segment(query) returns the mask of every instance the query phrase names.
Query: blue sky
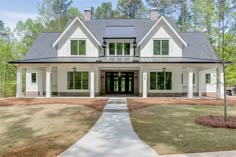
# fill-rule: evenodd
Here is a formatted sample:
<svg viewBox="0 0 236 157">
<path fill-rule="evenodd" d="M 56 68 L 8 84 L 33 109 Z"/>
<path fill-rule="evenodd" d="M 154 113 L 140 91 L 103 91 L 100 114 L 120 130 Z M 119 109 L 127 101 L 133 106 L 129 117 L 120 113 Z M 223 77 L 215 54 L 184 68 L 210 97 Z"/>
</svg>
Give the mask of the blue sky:
<svg viewBox="0 0 236 157">
<path fill-rule="evenodd" d="M 11 27 L 9 28 L 14 29 L 15 26 L 18 21 L 20 20 L 24 21 L 29 18 L 36 19 L 36 18 L 38 15 L 38 11 L 37 9 L 42 0 L 1 0 L 0 5 L 0 19 L 1 21 L 2 19 L 6 26 Z M 118 0 L 73 0 L 73 2 L 72 6 L 77 7 L 78 7 L 81 12 L 83 13 L 83 10 L 88 7 L 90 7 L 92 6 L 96 8 L 98 6 L 103 2 L 110 1 L 113 3 L 113 7 L 115 7 L 117 3 Z"/>
</svg>

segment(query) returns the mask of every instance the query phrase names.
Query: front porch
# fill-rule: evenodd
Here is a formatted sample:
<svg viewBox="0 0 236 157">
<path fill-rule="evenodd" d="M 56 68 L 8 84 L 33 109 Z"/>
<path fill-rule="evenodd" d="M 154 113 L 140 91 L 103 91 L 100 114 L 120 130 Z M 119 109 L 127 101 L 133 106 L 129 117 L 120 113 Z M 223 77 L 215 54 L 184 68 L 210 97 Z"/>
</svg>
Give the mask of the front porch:
<svg viewBox="0 0 236 157">
<path fill-rule="evenodd" d="M 216 64 L 209 64 L 205 65 L 199 64 L 192 65 L 172 64 L 154 64 L 150 65 L 138 64 L 119 64 L 121 65 L 113 64 L 99 64 L 95 65 L 83 64 L 68 64 L 66 65 L 61 64 L 49 65 L 45 66 L 41 65 L 17 65 L 17 88 L 16 97 L 22 97 L 22 70 L 26 69 L 26 97 L 68 97 L 66 96 L 75 97 L 89 97 L 93 98 L 99 96 L 105 96 L 112 97 L 124 95 L 125 96 L 148 98 L 146 97 L 181 97 L 192 98 L 209 96 L 213 95 L 218 98 L 223 98 L 224 91 L 223 86 L 223 73 L 220 63 L 217 67 Z"/>
</svg>

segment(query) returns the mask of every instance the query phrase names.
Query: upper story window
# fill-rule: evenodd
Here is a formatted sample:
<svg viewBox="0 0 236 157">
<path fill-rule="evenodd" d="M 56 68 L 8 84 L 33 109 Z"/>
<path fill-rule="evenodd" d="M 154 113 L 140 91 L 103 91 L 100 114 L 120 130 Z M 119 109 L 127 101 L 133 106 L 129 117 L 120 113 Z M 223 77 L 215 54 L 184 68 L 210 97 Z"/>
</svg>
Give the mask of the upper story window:
<svg viewBox="0 0 236 157">
<path fill-rule="evenodd" d="M 86 40 L 71 40 L 71 55 L 86 55 Z"/>
<path fill-rule="evenodd" d="M 156 55 L 169 55 L 169 40 L 153 40 L 153 54 Z"/>
<path fill-rule="evenodd" d="M 115 55 L 119 56 L 126 55 L 130 55 L 130 43 L 122 43 L 118 42 L 120 43 L 109 43 L 109 55 Z"/>
</svg>

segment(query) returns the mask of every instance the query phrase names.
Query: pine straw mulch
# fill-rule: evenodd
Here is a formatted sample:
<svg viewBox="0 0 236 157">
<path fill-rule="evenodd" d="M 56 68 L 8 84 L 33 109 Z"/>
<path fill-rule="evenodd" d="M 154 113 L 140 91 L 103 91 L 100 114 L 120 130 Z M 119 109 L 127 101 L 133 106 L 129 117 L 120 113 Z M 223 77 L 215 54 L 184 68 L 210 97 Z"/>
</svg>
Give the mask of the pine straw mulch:
<svg viewBox="0 0 236 157">
<path fill-rule="evenodd" d="M 103 109 L 105 106 L 107 102 L 107 99 L 101 98 L 2 98 L 4 99 L 0 99 L 0 106 L 5 106 L 24 105 L 30 105 L 49 104 L 71 104 L 82 105 L 90 107 L 95 109 L 98 111 L 103 111 Z"/>
<path fill-rule="evenodd" d="M 223 99 L 212 98 L 206 99 L 194 99 L 178 98 L 162 97 L 156 98 L 152 97 L 154 98 L 132 98 L 128 99 L 128 105 L 129 111 L 131 111 L 143 108 L 144 107 L 152 106 L 157 105 L 205 105 L 222 106 L 224 103 Z M 236 97 L 228 97 L 227 99 L 227 103 L 229 106 L 233 106 L 236 105 Z"/>
<path fill-rule="evenodd" d="M 206 116 L 202 116 L 195 119 L 195 122 L 201 125 L 217 128 L 227 128 L 236 129 L 236 117 L 231 116 L 227 117 L 227 121 L 225 123 L 224 120 L 224 116 L 217 116 L 210 115 Z"/>
</svg>

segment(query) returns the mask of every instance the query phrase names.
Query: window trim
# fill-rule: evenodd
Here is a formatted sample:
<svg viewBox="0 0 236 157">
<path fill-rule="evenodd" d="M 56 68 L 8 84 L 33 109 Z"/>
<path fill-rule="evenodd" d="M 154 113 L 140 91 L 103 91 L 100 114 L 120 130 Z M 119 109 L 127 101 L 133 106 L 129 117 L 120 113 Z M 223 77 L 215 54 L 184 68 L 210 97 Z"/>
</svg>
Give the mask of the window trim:
<svg viewBox="0 0 236 157">
<path fill-rule="evenodd" d="M 132 49 L 132 46 L 130 42 L 119 41 L 115 41 L 113 42 L 109 42 L 108 44 L 107 55 L 110 56 L 132 56 L 131 55 L 132 50 L 131 52 Z M 122 43 L 122 54 L 120 55 L 117 54 L 117 44 L 119 44 Z M 110 52 L 110 44 L 113 43 L 115 44 L 115 51 L 114 55 L 113 54 L 111 55 Z M 125 52 L 125 45 L 127 42 L 130 46 L 129 53 L 129 55 L 126 55 Z"/>
<path fill-rule="evenodd" d="M 168 38 L 153 38 L 152 42 L 153 46 L 152 45 L 153 56 L 159 56 L 157 57 L 164 56 L 169 56 L 170 52 L 170 39 Z M 161 41 L 160 44 L 160 54 L 154 54 L 154 42 L 158 40 Z M 164 41 L 164 40 L 168 41 L 168 54 L 162 54 L 162 41 Z"/>
<path fill-rule="evenodd" d="M 209 84 L 208 85 L 211 84 L 212 80 L 211 82 L 211 75 L 210 73 L 206 73 L 205 76 L 205 84 Z M 210 76 L 209 79 L 209 83 L 207 81 L 207 75 L 209 75 Z"/>
<path fill-rule="evenodd" d="M 89 77 L 90 79 L 90 75 L 89 71 L 84 71 L 86 70 L 82 71 L 72 71 L 70 70 L 66 72 L 66 80 L 67 82 L 66 87 L 67 85 L 66 89 L 70 91 L 88 91 L 90 88 L 89 79 L 90 81 Z M 76 83 L 75 78 L 75 73 L 77 72 L 82 74 L 83 73 L 88 73 L 88 88 L 87 89 L 83 89 L 83 77 L 82 76 L 84 75 L 79 76 L 82 77 L 80 79 L 81 83 L 80 81 L 81 85 L 81 88 L 80 89 L 76 89 L 75 86 L 75 81 Z M 71 89 L 67 88 L 69 87 L 68 84 L 69 86 L 68 81 L 68 74 L 69 72 L 73 72 L 73 88 Z"/>
<path fill-rule="evenodd" d="M 163 71 L 159 70 L 160 71 L 150 71 L 149 74 L 149 90 L 152 91 L 172 91 L 173 89 L 173 72 L 171 70 L 167 71 L 165 71 L 164 74 L 164 89 L 157 89 L 157 80 L 158 76 L 157 78 L 157 73 L 163 73 Z M 168 73 L 166 72 L 171 73 L 171 89 L 166 89 L 166 73 Z M 154 72 L 156 75 L 156 84 L 155 82 L 156 89 L 151 89 L 151 73 Z"/>
<path fill-rule="evenodd" d="M 85 38 L 71 38 L 70 41 L 70 56 L 86 56 L 87 54 L 87 39 Z M 77 41 L 77 54 L 72 54 L 71 51 L 71 41 L 73 41 L 73 40 Z M 79 51 L 79 47 L 80 47 L 79 41 L 85 41 L 85 54 L 81 55 Z"/>
<path fill-rule="evenodd" d="M 31 84 L 37 84 L 37 73 L 35 72 L 31 72 Z M 32 77 L 33 79 L 33 74 L 35 74 L 35 82 L 33 82 L 33 81 Z"/>
</svg>

